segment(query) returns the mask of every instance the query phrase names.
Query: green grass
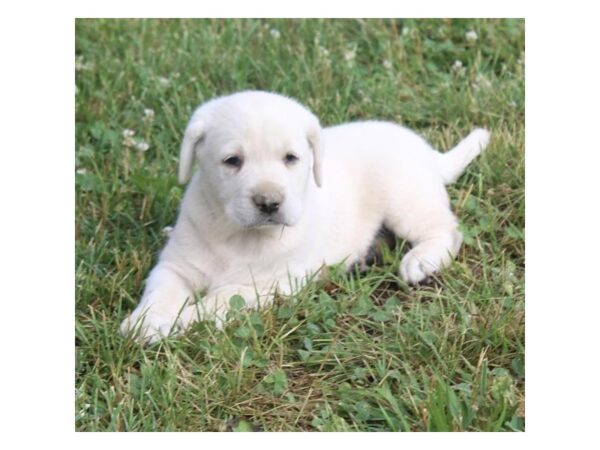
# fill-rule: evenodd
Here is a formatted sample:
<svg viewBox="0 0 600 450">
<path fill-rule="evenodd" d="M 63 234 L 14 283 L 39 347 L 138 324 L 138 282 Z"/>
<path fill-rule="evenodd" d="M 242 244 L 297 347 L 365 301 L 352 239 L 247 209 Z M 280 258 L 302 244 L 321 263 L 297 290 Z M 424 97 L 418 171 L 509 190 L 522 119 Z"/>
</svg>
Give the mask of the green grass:
<svg viewBox="0 0 600 450">
<path fill-rule="evenodd" d="M 524 430 L 524 22 L 520 20 L 203 20 L 78 20 L 76 26 L 76 382 L 75 429 L 83 431 L 134 430 L 395 431 Z M 209 323 L 198 323 L 185 336 L 145 348 L 118 335 L 118 324 L 139 300 L 144 279 L 166 239 L 161 230 L 174 222 L 183 188 L 175 182 L 180 137 L 192 110 L 200 103 L 215 96 L 248 88 L 270 90 L 293 96 L 313 109 L 325 125 L 366 118 L 394 120 L 418 131 L 440 149 L 450 148 L 476 126 L 488 127 L 494 134 L 489 148 L 448 191 L 461 222 L 466 241 L 456 261 L 433 285 L 409 288 L 396 275 L 406 245 L 384 250 L 383 262 L 366 273 L 343 274 L 335 267 L 300 293 L 261 311 L 236 311 L 223 333 Z M 124 144 L 124 129 L 135 130 L 134 141 Z M 150 144 L 146 152 L 134 149 L 141 140 Z M 471 43 L 465 36 L 474 30 L 479 38 Z"/>
</svg>

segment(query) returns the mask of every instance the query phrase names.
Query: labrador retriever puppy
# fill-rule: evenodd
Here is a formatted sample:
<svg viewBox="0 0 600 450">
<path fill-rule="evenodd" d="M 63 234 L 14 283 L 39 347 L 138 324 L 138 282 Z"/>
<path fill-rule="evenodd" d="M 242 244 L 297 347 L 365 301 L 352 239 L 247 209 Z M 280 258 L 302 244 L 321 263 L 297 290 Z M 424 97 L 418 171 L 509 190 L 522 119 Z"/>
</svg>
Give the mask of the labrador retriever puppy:
<svg viewBox="0 0 600 450">
<path fill-rule="evenodd" d="M 489 132 L 477 128 L 449 152 L 440 153 L 414 132 L 393 123 L 371 121 L 346 124 L 322 129 L 317 118 L 306 108 L 290 98 L 268 92 L 246 91 L 208 101 L 195 111 L 185 131 L 180 153 L 179 182 L 188 184 L 177 221 L 155 267 L 150 273 L 139 305 L 121 325 L 122 333 L 133 334 L 142 342 L 154 342 L 170 334 L 179 334 L 195 320 L 215 320 L 222 326 L 232 296 L 241 295 L 249 308 L 268 304 L 276 292 L 284 295 L 294 293 L 324 266 L 341 263 L 348 267 L 365 257 L 378 231 L 383 226 L 410 243 L 412 248 L 401 261 L 400 275 L 409 284 L 418 283 L 450 263 L 463 243 L 457 220 L 451 209 L 445 186 L 455 181 L 489 141 Z"/>
</svg>

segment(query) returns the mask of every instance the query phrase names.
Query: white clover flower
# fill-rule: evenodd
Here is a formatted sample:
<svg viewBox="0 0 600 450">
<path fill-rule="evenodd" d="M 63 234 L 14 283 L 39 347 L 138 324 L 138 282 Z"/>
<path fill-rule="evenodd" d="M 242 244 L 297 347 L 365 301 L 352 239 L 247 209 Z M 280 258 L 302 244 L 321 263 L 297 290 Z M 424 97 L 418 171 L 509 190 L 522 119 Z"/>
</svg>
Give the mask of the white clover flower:
<svg viewBox="0 0 600 450">
<path fill-rule="evenodd" d="M 411 31 L 409 27 L 403 27 L 402 30 L 402 35 L 408 35 L 410 32 Z"/>
<path fill-rule="evenodd" d="M 144 118 L 150 120 L 151 120 L 154 118 L 155 114 L 154 110 L 150 108 L 145 108 L 144 111 Z"/>
<path fill-rule="evenodd" d="M 75 70 L 78 71 L 88 70 L 92 70 L 95 68 L 95 64 L 92 62 L 84 62 L 84 58 L 83 55 L 78 55 L 77 57 L 76 55 L 75 66 Z"/>
<path fill-rule="evenodd" d="M 159 85 L 163 86 L 164 87 L 168 87 L 171 83 L 171 82 L 168 78 L 164 77 L 159 77 L 158 79 Z"/>
<path fill-rule="evenodd" d="M 456 60 L 453 65 L 451 69 L 452 71 L 453 72 L 458 75 L 461 76 L 465 74 L 466 70 L 463 66 L 463 64 L 460 60 Z"/>
<path fill-rule="evenodd" d="M 134 139 L 135 131 L 131 129 L 126 129 L 122 131 L 123 141 L 123 145 L 126 147 L 135 147 L 136 145 L 136 140 Z"/>
<path fill-rule="evenodd" d="M 385 69 L 390 70 L 392 68 L 392 64 L 390 60 L 385 59 L 382 64 Z"/>
<path fill-rule="evenodd" d="M 472 43 L 476 42 L 478 40 L 478 36 L 476 32 L 472 30 L 471 30 L 467 32 L 466 31 L 465 37 L 467 41 L 467 42 Z"/>
<path fill-rule="evenodd" d="M 275 29 L 270 29 L 269 32 L 272 37 L 276 39 L 279 39 L 281 35 L 281 32 L 279 30 Z"/>
<path fill-rule="evenodd" d="M 353 62 L 356 56 L 356 50 L 354 49 L 350 49 L 344 53 L 344 57 L 347 62 Z"/>
<path fill-rule="evenodd" d="M 318 47 L 320 55 L 324 57 L 328 57 L 329 55 L 329 50 L 324 47 L 320 46 Z"/>
<path fill-rule="evenodd" d="M 143 152 L 147 151 L 149 148 L 149 144 L 142 140 L 135 143 L 135 147 L 137 151 Z"/>
</svg>

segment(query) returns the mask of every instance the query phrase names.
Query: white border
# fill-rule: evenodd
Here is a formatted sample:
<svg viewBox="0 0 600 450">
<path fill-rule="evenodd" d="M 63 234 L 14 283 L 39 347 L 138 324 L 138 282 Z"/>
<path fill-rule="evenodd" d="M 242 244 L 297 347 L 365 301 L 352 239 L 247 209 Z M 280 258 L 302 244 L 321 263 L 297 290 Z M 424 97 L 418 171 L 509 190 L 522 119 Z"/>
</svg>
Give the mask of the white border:
<svg viewBox="0 0 600 450">
<path fill-rule="evenodd" d="M 109 0 L 101 3 L 65 2 L 60 7 L 54 3 L 29 2 L 3 9 L 1 32 L 3 67 L 1 72 L 3 137 L 0 158 L 3 206 L 2 235 L 5 240 L 2 301 L 3 365 L 2 384 L 8 396 L 2 400 L 6 441 L 36 443 L 61 441 L 93 448 L 144 444 L 150 448 L 178 443 L 197 446 L 218 439 L 220 445 L 243 438 L 242 446 L 305 446 L 313 444 L 355 446 L 395 444 L 457 448 L 503 448 L 510 445 L 520 448 L 533 445 L 574 446 L 594 440 L 598 400 L 595 368 L 599 295 L 595 287 L 598 265 L 598 137 L 598 79 L 596 16 L 586 2 L 545 2 L 538 8 L 514 0 L 491 4 L 471 1 L 396 3 L 392 8 L 377 0 L 358 6 L 343 2 L 304 1 L 297 5 L 268 2 L 219 1 L 217 6 L 185 1 L 126 2 Z M 74 190 L 73 186 L 74 110 L 73 100 L 74 17 L 124 17 L 261 17 L 265 16 L 294 17 L 526 17 L 527 37 L 527 161 L 527 432 L 523 434 L 387 434 L 205 435 L 189 434 L 133 435 L 73 433 L 73 406 Z"/>
</svg>

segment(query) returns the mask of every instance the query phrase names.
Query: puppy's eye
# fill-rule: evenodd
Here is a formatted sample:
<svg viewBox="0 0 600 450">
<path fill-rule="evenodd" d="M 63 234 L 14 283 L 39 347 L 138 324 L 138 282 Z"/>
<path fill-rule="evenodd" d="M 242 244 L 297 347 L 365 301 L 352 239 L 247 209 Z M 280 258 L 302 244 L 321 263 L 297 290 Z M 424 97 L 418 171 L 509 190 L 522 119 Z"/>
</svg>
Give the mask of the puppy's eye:
<svg viewBox="0 0 600 450">
<path fill-rule="evenodd" d="M 295 155 L 291 153 L 287 153 L 284 158 L 284 162 L 287 164 L 291 164 L 297 162 L 299 158 Z"/>
<path fill-rule="evenodd" d="M 241 158 L 237 156 L 231 156 L 224 159 L 223 162 L 226 165 L 235 168 L 239 168 L 242 166 L 243 162 L 242 158 Z"/>
</svg>

